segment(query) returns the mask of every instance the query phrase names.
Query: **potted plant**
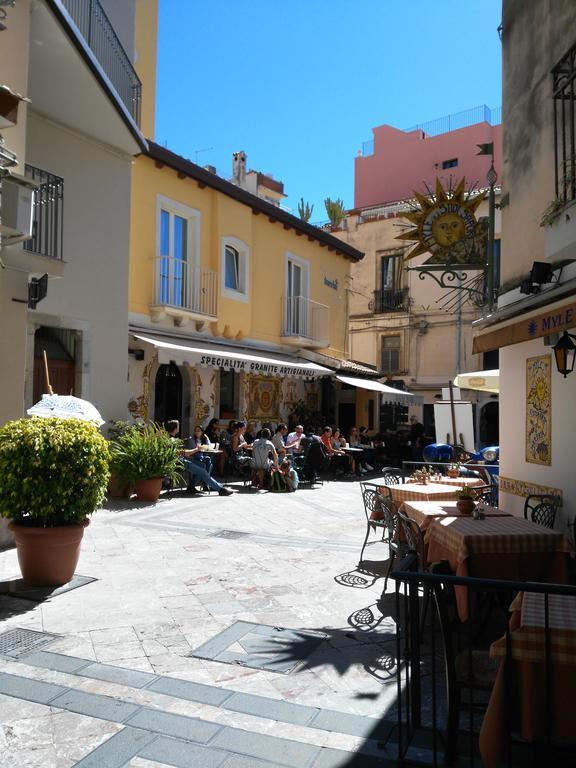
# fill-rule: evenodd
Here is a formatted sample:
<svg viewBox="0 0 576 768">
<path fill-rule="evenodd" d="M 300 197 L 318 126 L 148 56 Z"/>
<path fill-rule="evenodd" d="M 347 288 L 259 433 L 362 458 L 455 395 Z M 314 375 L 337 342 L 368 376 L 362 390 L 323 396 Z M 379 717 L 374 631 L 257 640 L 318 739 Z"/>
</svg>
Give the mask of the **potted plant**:
<svg viewBox="0 0 576 768">
<path fill-rule="evenodd" d="M 455 495 L 457 499 L 456 505 L 461 514 L 472 514 L 475 507 L 475 497 L 473 489 L 465 485 L 461 485 L 463 486 L 455 491 Z"/>
<path fill-rule="evenodd" d="M 460 471 L 460 464 L 458 463 L 453 463 L 448 465 L 447 470 L 448 477 L 452 478 L 456 478 L 459 477 Z"/>
<path fill-rule="evenodd" d="M 0 429 L 0 515 L 11 521 L 9 527 L 15 538 L 18 558 L 24 581 L 33 586 L 52 586 L 65 584 L 72 578 L 79 558 L 81 541 L 90 516 L 102 504 L 109 475 L 109 459 L 108 444 L 95 425 L 78 419 L 48 418 L 33 417 L 9 422 Z"/>
<path fill-rule="evenodd" d="M 182 468 L 181 457 L 182 441 L 172 439 L 165 430 L 157 425 L 152 424 L 127 430 L 111 444 L 111 465 L 120 482 L 134 486 L 137 498 L 142 501 L 158 501 L 164 478 L 173 483 L 181 482 Z"/>
<path fill-rule="evenodd" d="M 129 498 L 134 490 L 130 483 L 119 480 L 120 471 L 115 462 L 119 460 L 115 458 L 111 461 L 110 468 L 111 473 L 107 488 L 107 496 L 110 498 Z M 109 441 L 110 447 L 117 443 L 121 436 L 131 429 L 138 429 L 137 425 L 126 421 L 111 421 L 107 431 L 107 437 Z"/>
</svg>

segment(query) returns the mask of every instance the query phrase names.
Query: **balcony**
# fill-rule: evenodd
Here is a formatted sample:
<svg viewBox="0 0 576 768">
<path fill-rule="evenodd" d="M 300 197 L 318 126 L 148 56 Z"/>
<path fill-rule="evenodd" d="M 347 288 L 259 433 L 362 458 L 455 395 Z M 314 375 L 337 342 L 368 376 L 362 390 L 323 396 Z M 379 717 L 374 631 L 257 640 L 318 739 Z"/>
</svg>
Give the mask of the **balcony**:
<svg viewBox="0 0 576 768">
<path fill-rule="evenodd" d="M 190 265 L 185 261 L 171 257 L 162 257 L 155 258 L 155 274 L 154 301 L 150 308 L 152 320 L 157 322 L 171 316 L 176 326 L 183 326 L 190 320 L 205 322 L 217 319 L 217 307 L 218 273 Z"/>
<path fill-rule="evenodd" d="M 33 219 L 32 238 L 24 243 L 24 249 L 36 254 L 61 261 L 63 257 L 63 220 L 64 180 L 60 177 L 26 163 L 24 175 L 40 185 L 36 191 L 33 210 Z"/>
<path fill-rule="evenodd" d="M 140 118 L 141 92 L 141 83 L 108 17 L 98 0 L 62 0 L 63 4 L 86 41 L 133 119 L 139 126 Z"/>
<path fill-rule="evenodd" d="M 399 290 L 389 289 L 378 290 L 374 291 L 374 298 L 369 304 L 369 309 L 375 313 L 402 312 L 406 312 L 409 306 L 408 289 L 404 288 Z"/>
<path fill-rule="evenodd" d="M 294 297 L 283 297 L 283 326 L 282 337 L 289 344 L 300 347 L 309 348 L 323 348 L 329 346 L 329 307 L 300 296 Z"/>
</svg>

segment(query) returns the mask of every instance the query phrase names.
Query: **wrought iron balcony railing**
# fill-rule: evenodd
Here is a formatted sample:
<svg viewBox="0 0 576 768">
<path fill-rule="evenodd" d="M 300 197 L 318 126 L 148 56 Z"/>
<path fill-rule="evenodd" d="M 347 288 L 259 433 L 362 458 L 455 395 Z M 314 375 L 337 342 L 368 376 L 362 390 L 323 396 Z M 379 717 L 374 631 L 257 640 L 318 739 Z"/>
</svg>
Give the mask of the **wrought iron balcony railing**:
<svg viewBox="0 0 576 768">
<path fill-rule="evenodd" d="M 128 56 L 99 0 L 62 0 L 63 4 L 91 49 L 126 107 L 135 121 L 139 126 L 140 120 L 141 90 L 141 82 L 136 73 Z"/>
<path fill-rule="evenodd" d="M 315 341 L 327 341 L 329 337 L 329 307 L 301 296 L 283 297 L 283 316 L 284 322 L 282 335 L 286 337 L 298 337 L 305 338 Z"/>
<path fill-rule="evenodd" d="M 154 305 L 158 307 L 164 307 L 183 310 L 204 316 L 215 317 L 217 313 L 217 303 L 218 273 L 203 269 L 197 266 L 191 266 L 185 261 L 172 257 L 163 256 L 155 258 L 155 286 Z"/>
<path fill-rule="evenodd" d="M 30 165 L 25 164 L 25 176 L 40 184 L 35 193 L 33 213 L 33 237 L 24 243 L 24 249 L 51 258 L 62 260 L 64 186 L 64 180 L 60 177 Z"/>
<path fill-rule="evenodd" d="M 409 305 L 408 292 L 407 287 L 399 290 L 389 289 L 378 290 L 374 291 L 374 299 L 370 302 L 369 307 L 374 313 L 381 313 L 406 311 Z"/>
</svg>

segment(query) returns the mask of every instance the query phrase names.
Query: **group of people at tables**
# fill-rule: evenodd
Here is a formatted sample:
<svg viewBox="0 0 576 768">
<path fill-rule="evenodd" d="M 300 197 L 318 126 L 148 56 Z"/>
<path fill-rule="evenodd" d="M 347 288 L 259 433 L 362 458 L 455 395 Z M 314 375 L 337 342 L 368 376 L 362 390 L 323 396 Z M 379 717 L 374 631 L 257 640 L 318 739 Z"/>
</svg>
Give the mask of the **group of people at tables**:
<svg viewBox="0 0 576 768">
<path fill-rule="evenodd" d="M 306 428 L 298 424 L 291 432 L 285 423 L 279 423 L 274 430 L 271 424 L 266 423 L 258 430 L 256 423 L 233 420 L 225 427 L 221 426 L 218 419 L 212 418 L 205 429 L 200 425 L 196 425 L 191 436 L 185 439 L 182 454 L 182 460 L 190 479 L 187 492 L 193 494 L 201 493 L 200 489 L 217 491 L 221 495 L 230 495 L 232 491 L 226 488 L 213 477 L 214 471 L 220 476 L 224 475 L 227 461 L 232 468 L 247 467 L 252 471 L 252 485 L 257 488 L 263 488 L 268 480 L 271 472 L 280 472 L 287 491 L 296 491 L 299 481 L 298 470 L 311 443 L 319 442 L 334 471 L 351 476 L 361 476 L 372 470 L 377 458 L 377 451 L 371 442 L 366 427 L 352 427 L 347 442 L 338 427 Z M 175 438 L 179 435 L 180 426 L 178 420 L 170 420 L 165 426 L 167 432 Z M 349 453 L 350 448 L 357 449 Z"/>
</svg>

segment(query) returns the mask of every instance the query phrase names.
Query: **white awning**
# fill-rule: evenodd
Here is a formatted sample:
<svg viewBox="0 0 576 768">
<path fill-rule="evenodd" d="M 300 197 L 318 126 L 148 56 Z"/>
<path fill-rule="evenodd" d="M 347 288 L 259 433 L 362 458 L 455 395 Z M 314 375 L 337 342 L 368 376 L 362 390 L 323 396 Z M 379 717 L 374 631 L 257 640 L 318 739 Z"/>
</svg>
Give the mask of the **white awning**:
<svg viewBox="0 0 576 768">
<path fill-rule="evenodd" d="M 423 398 L 414 394 L 393 388 L 371 379 L 357 378 L 337 375 L 336 378 L 343 383 L 352 386 L 382 393 L 382 403 L 392 403 L 409 406 L 422 404 Z"/>
<path fill-rule="evenodd" d="M 200 341 L 189 344 L 183 343 L 179 340 L 169 340 L 137 334 L 133 334 L 134 338 L 154 346 L 158 351 L 158 361 L 162 364 L 173 362 L 180 364 L 187 363 L 191 365 L 209 368 L 223 368 L 255 374 L 278 376 L 287 376 L 299 378 L 319 377 L 333 374 L 332 370 L 300 358 L 283 358 L 270 355 L 248 354 L 245 349 L 241 351 L 229 346 L 204 345 Z"/>
<path fill-rule="evenodd" d="M 495 393 L 499 393 L 499 369 L 490 370 L 458 374 L 454 380 L 454 385 L 462 389 L 474 390 Z"/>
</svg>

